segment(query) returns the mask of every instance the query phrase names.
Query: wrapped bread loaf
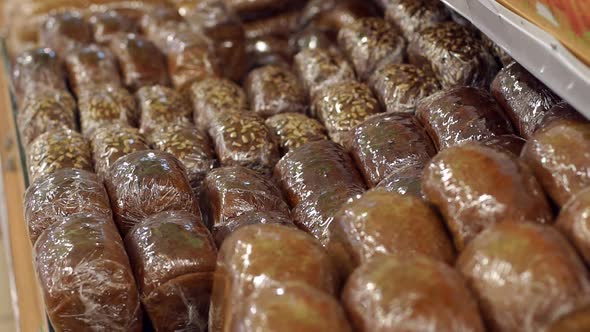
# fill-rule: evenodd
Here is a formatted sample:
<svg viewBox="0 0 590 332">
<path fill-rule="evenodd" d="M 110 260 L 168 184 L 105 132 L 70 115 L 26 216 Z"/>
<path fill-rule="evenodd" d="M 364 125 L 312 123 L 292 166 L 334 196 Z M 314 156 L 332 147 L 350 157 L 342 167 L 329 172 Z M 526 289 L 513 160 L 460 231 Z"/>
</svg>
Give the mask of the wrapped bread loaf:
<svg viewBox="0 0 590 332">
<path fill-rule="evenodd" d="M 48 316 L 52 326 L 57 331 L 88 331 L 92 330 L 142 332 L 142 313 L 137 288 L 126 252 L 120 236 L 111 218 L 93 214 L 76 214 L 64 218 L 50 226 L 39 238 L 34 246 L 35 264 L 44 298 Z"/>
<path fill-rule="evenodd" d="M 71 168 L 84 170 L 93 171 L 92 158 L 91 150 L 88 142 L 83 136 L 76 132 L 68 129 L 61 129 L 49 131 L 39 136 L 28 146 L 26 151 L 28 171 L 30 181 L 34 181 L 38 177 L 49 174 L 61 169 Z"/>
<path fill-rule="evenodd" d="M 307 143 L 307 142 L 327 139 L 325 128 L 316 120 L 309 117 L 304 114 L 298 113 L 283 113 L 272 116 L 265 121 L 266 126 L 268 127 L 278 143 L 281 149 L 282 155 Z"/>
<path fill-rule="evenodd" d="M 211 228 L 214 236 L 218 229 L 222 228 L 234 218 L 248 212 L 276 212 L 288 218 L 289 214 L 289 207 L 284 201 L 280 191 L 271 180 L 259 173 L 244 167 L 222 167 L 208 173 L 203 183 L 203 210 L 206 224 Z"/>
<path fill-rule="evenodd" d="M 563 206 L 566 202 L 578 192 L 590 185 L 590 124 L 567 121 L 559 121 L 533 135 L 527 142 L 522 153 L 524 159 L 531 168 L 548 194 L 559 206 Z"/>
<path fill-rule="evenodd" d="M 26 146 L 32 142 L 39 136 L 44 133 L 51 131 L 67 129 L 76 130 L 76 103 L 73 97 L 65 90 L 41 89 L 26 96 L 20 104 L 19 111 L 17 115 L 17 124 L 22 142 Z"/>
<path fill-rule="evenodd" d="M 105 179 L 108 175 L 111 166 L 120 158 L 131 153 L 145 150 L 149 150 L 149 144 L 136 128 L 122 127 L 118 125 L 111 125 L 99 129 L 94 132 L 90 140 L 94 163 L 94 168 L 96 173 L 101 179 Z"/>
<path fill-rule="evenodd" d="M 336 215 L 330 226 L 330 238 L 327 247 L 329 253 L 345 274 L 349 275 L 356 267 L 374 258 L 389 255 L 399 258 L 411 258 L 417 255 L 423 255 L 450 264 L 454 263 L 455 255 L 453 245 L 447 234 L 443 223 L 429 206 L 419 198 L 410 195 L 406 196 L 377 190 L 367 192 L 357 199 L 344 204 Z"/>
<path fill-rule="evenodd" d="M 31 243 L 34 245 L 38 237 L 48 228 L 55 223 L 62 221 L 62 219 L 77 213 L 89 213 L 109 219 L 112 215 L 109 198 L 102 182 L 96 175 L 87 171 L 76 169 L 64 169 L 38 178 L 30 185 L 25 194 L 24 202 L 25 218 Z"/>
<path fill-rule="evenodd" d="M 547 223 L 552 222 L 552 214 L 550 206 L 539 183 L 527 166 L 513 155 L 494 148 L 487 147 L 480 143 L 472 142 L 446 149 L 435 156 L 424 171 L 422 190 L 429 201 L 440 210 L 454 239 L 456 247 L 459 251 L 480 232 L 496 223 L 503 222 L 528 222 Z"/>
<path fill-rule="evenodd" d="M 185 124 L 170 124 L 172 125 L 163 126 L 151 135 L 151 144 L 153 148 L 170 153 L 180 160 L 185 168 L 192 187 L 195 194 L 200 192 L 201 185 L 205 175 L 215 167 L 217 163 L 211 141 L 205 132 L 191 125 Z"/>
<path fill-rule="evenodd" d="M 338 34 L 338 44 L 354 67 L 357 75 L 361 79 L 366 80 L 377 69 L 387 64 L 403 62 L 405 53 L 406 43 L 399 30 L 389 23 L 380 18 L 363 18 L 343 27 Z"/>
<path fill-rule="evenodd" d="M 251 110 L 255 113 L 265 118 L 279 113 L 292 112 L 299 112 L 303 113 L 307 108 L 305 93 L 296 76 L 289 70 L 283 67 L 271 65 L 255 69 L 249 73 L 244 85 L 247 93 Z"/>
<path fill-rule="evenodd" d="M 404 259 L 387 256 L 372 260 L 362 266 L 351 275 L 343 291 L 343 305 L 357 331 L 429 331 L 454 332 L 459 331 L 482 332 L 486 330 L 479 314 L 477 302 L 473 297 L 459 274 L 443 263 L 420 256 Z"/>
<path fill-rule="evenodd" d="M 519 157 L 524 146 L 526 142 L 523 138 L 512 134 L 507 135 L 493 136 L 483 140 L 481 143 L 488 146 L 497 148 L 502 150 L 506 152 L 512 153 L 514 156 Z"/>
<path fill-rule="evenodd" d="M 214 118 L 223 113 L 234 112 L 240 112 L 247 108 L 248 104 L 246 94 L 242 88 L 237 84 L 226 79 L 218 78 L 210 78 L 194 83 L 191 87 L 189 92 L 194 111 L 194 122 L 201 127 L 208 129 Z"/>
<path fill-rule="evenodd" d="M 353 129 L 371 115 L 378 113 L 380 109 L 377 101 L 372 94 L 369 88 L 365 84 L 352 81 L 335 84 L 327 87 L 321 90 L 314 98 L 312 108 L 313 113 L 325 126 L 331 139 L 340 145 L 348 146 L 351 138 L 351 133 Z"/>
<path fill-rule="evenodd" d="M 248 73 L 260 67 L 273 66 L 277 66 L 289 70 L 291 64 L 294 51 L 288 40 L 284 38 L 272 36 L 264 36 L 256 38 L 248 39 L 246 43 L 246 55 L 248 59 Z"/>
<path fill-rule="evenodd" d="M 245 21 L 251 20 L 262 17 L 267 17 L 286 9 L 298 6 L 306 2 L 301 0 L 225 0 L 229 8 L 235 12 Z"/>
<path fill-rule="evenodd" d="M 248 299 L 237 312 L 231 331 L 250 331 L 257 330 L 272 331 L 295 332 L 303 331 L 312 332 L 334 331 L 345 332 L 352 331 L 345 314 L 340 305 L 334 298 L 302 283 L 296 282 L 288 282 L 279 286 L 257 289 Z"/>
<path fill-rule="evenodd" d="M 363 175 L 369 187 L 374 187 L 389 174 L 411 165 L 424 165 L 435 155 L 436 151 L 425 130 L 413 115 L 401 113 L 397 114 L 386 113 L 372 116 L 353 130 L 348 148 L 353 159 Z"/>
<path fill-rule="evenodd" d="M 503 68 L 498 74 L 492 83 L 491 88 L 492 93 L 498 102 L 506 112 L 522 137 L 527 138 L 531 136 L 546 112 L 548 112 L 560 99 L 558 96 L 517 63 L 514 62 Z"/>
<path fill-rule="evenodd" d="M 545 112 L 534 131 L 544 128 L 557 121 L 564 120 L 568 120 L 583 123 L 588 123 L 588 119 L 587 119 L 570 105 L 566 102 L 559 102 L 552 107 L 549 111 Z"/>
<path fill-rule="evenodd" d="M 444 4 L 436 0 L 385 0 L 385 13 L 386 19 L 397 26 L 401 31 L 407 40 L 411 40 L 419 34 L 423 29 L 431 27 L 450 19 L 449 13 Z"/>
<path fill-rule="evenodd" d="M 348 63 L 339 52 L 334 49 L 311 48 L 307 48 L 298 53 L 294 59 L 294 64 L 295 70 L 305 89 L 309 97 L 313 98 L 319 91 L 328 86 L 347 81 L 353 81 L 355 77 L 354 71 Z"/>
<path fill-rule="evenodd" d="M 590 262 L 590 188 L 586 188 L 575 195 L 562 208 L 556 222 L 556 226 L 571 242 L 582 256 L 586 262 Z"/>
<path fill-rule="evenodd" d="M 312 27 L 325 32 L 330 39 L 336 39 L 339 32 L 342 28 L 366 17 L 374 16 L 378 13 L 373 6 L 372 2 L 359 0 L 309 0 L 301 13 L 300 25 Z"/>
<path fill-rule="evenodd" d="M 184 95 L 179 92 L 164 86 L 156 85 L 142 88 L 138 90 L 136 94 L 140 111 L 140 130 L 148 139 L 160 126 L 174 124 L 190 124 L 192 121 L 192 109 L 188 99 Z"/>
<path fill-rule="evenodd" d="M 213 139 L 216 153 L 222 166 L 242 166 L 247 167 L 265 174 L 269 174 L 279 158 L 279 150 L 277 144 L 275 143 L 269 130 L 265 125 L 263 118 L 251 113 L 242 113 L 229 112 L 218 115 L 212 122 L 209 128 L 209 135 Z"/>
<path fill-rule="evenodd" d="M 70 84 L 73 90 L 78 97 L 85 91 L 91 89 L 104 89 L 105 86 L 119 87 L 122 85 L 116 61 L 111 52 L 106 49 L 93 45 L 83 47 L 79 48 L 65 56 L 65 62 Z"/>
<path fill-rule="evenodd" d="M 434 143 L 438 151 L 461 143 L 465 141 L 474 140 L 480 141 L 495 136 L 512 134 L 513 130 L 509 120 L 500 107 L 484 89 L 469 87 L 457 87 L 438 92 L 424 99 L 418 104 L 416 115 L 426 129 Z"/>
<path fill-rule="evenodd" d="M 136 108 L 136 102 L 134 98 L 125 88 L 119 87 L 94 87 L 84 91 L 78 96 L 78 104 L 81 132 L 87 137 L 91 137 L 99 129 L 105 126 L 112 125 L 118 125 L 124 127 L 128 127 L 135 126 L 138 121 L 138 116 Z"/>
<path fill-rule="evenodd" d="M 105 180 L 106 187 L 110 197 L 116 223 L 122 234 L 126 234 L 135 225 L 142 222 L 148 217 L 164 211 L 185 211 L 196 215 L 200 215 L 199 207 L 193 195 L 189 180 L 181 163 L 172 155 L 165 152 L 145 150 L 129 154 L 117 160 L 110 168 L 109 175 Z"/>
<path fill-rule="evenodd" d="M 482 314 L 491 330 L 500 331 L 519 331 L 528 332 L 545 330 L 555 319 L 577 307 L 588 303 L 588 295 L 590 291 L 590 282 L 587 271 L 576 252 L 559 233 L 551 227 L 529 223 L 504 222 L 496 225 L 482 233 L 472 241 L 459 258 L 457 267 L 466 279 L 468 284 L 483 305 L 481 306 Z"/>
<path fill-rule="evenodd" d="M 424 198 L 421 189 L 423 168 L 426 166 L 423 164 L 412 164 L 401 167 L 394 171 L 389 173 L 384 179 L 379 182 L 375 188 L 378 190 L 383 190 L 389 192 L 397 193 L 403 195 L 413 195 L 417 197 Z"/>
<path fill-rule="evenodd" d="M 293 33 L 297 31 L 299 25 L 301 10 L 294 9 L 296 10 L 290 10 L 278 13 L 270 17 L 258 19 L 254 21 L 244 22 L 244 29 L 246 38 L 251 39 L 259 38 L 265 36 L 272 36 L 284 38 L 288 38 Z"/>
<path fill-rule="evenodd" d="M 287 282 L 301 282 L 312 288 L 319 293 L 335 294 L 338 287 L 338 276 L 329 258 L 319 243 L 309 235 L 297 229 L 274 224 L 266 225 L 262 224 L 242 227 L 225 240 L 219 252 L 216 271 L 214 278 L 209 327 L 211 331 L 227 331 L 237 319 L 236 312 L 243 307 L 245 300 L 257 290 L 280 285 Z"/>
<path fill-rule="evenodd" d="M 164 56 L 158 48 L 144 37 L 134 34 L 121 34 L 112 39 L 110 46 L 112 51 L 116 56 L 118 60 L 122 74 L 123 82 L 130 90 L 135 91 L 145 86 L 156 85 L 168 85 L 169 81 L 166 65 L 166 60 Z"/>
<path fill-rule="evenodd" d="M 397 64 L 393 63 L 382 67 L 376 70 L 369 80 L 369 84 L 372 90 L 379 101 L 381 106 L 385 112 L 393 112 L 397 113 L 402 112 L 414 113 L 416 106 L 420 100 L 430 95 L 439 90 L 439 85 L 433 74 L 427 69 L 425 70 L 410 64 Z"/>
<path fill-rule="evenodd" d="M 429 68 L 433 71 L 443 88 L 448 88 L 463 85 L 469 85 L 483 87 L 488 87 L 498 70 L 495 60 L 482 43 L 469 29 L 454 22 L 443 22 L 431 27 L 426 28 L 413 39 L 408 47 L 408 58 L 412 64 Z"/>
<path fill-rule="evenodd" d="M 139 287 L 142 302 L 155 331 L 207 331 L 208 311 L 217 251 L 210 233 L 202 223 L 199 217 L 183 211 L 169 211 L 154 215 L 134 227 L 125 238 L 125 244 Z"/>
<path fill-rule="evenodd" d="M 280 186 L 290 205 L 294 207 L 311 197 L 314 193 L 318 193 L 325 189 L 358 187 L 362 190 L 364 186 L 363 182 L 351 159 L 341 146 L 331 141 L 321 140 L 307 143 L 284 156 L 277 164 L 274 171 L 275 176 L 279 181 Z"/>
<path fill-rule="evenodd" d="M 223 224 L 218 225 L 213 231 L 214 240 L 219 248 L 225 240 L 239 228 L 250 225 L 263 224 L 277 224 L 289 227 L 296 228 L 291 219 L 282 211 L 250 211 L 228 220 Z"/>
<path fill-rule="evenodd" d="M 42 45 L 45 45 L 55 50 L 61 58 L 70 52 L 81 46 L 91 43 L 93 39 L 92 31 L 90 26 L 79 12 L 70 11 L 56 13 L 48 16 L 40 29 L 40 41 Z"/>
<path fill-rule="evenodd" d="M 91 25 L 94 38 L 97 43 L 108 45 L 116 34 L 123 33 L 139 33 L 139 28 L 135 21 L 130 17 L 125 15 L 119 11 L 115 10 L 106 10 L 106 11 L 95 13 L 89 17 L 89 22 Z"/>
<path fill-rule="evenodd" d="M 33 93 L 37 93 L 41 90 L 54 90 L 67 91 L 62 68 L 61 63 L 54 51 L 48 48 L 37 48 L 19 54 L 14 61 L 12 77 L 16 96 L 19 106 L 22 105 L 22 101 Z"/>
<path fill-rule="evenodd" d="M 296 52 L 300 52 L 307 49 L 327 49 L 335 47 L 335 42 L 332 40 L 327 32 L 315 27 L 311 25 L 291 35 L 289 39 L 289 43 L 291 48 Z"/>
</svg>

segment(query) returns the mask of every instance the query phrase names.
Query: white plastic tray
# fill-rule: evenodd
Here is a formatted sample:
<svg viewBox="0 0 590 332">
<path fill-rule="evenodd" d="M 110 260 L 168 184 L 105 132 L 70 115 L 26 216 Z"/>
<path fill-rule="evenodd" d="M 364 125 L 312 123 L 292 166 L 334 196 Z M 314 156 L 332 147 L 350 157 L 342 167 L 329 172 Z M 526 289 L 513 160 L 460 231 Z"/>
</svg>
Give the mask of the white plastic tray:
<svg viewBox="0 0 590 332">
<path fill-rule="evenodd" d="M 511 11 L 493 0 L 440 0 L 442 1 L 467 19 L 512 56 L 518 62 L 580 112 L 590 119 L 590 68 L 579 60 L 552 35 Z"/>
</svg>

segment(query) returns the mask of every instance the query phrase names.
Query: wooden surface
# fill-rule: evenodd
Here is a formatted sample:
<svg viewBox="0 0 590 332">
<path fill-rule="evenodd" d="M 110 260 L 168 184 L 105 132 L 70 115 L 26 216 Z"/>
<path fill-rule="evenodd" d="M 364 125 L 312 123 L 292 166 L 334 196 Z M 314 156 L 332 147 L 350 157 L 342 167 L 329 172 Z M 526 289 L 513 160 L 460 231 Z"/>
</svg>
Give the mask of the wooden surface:
<svg viewBox="0 0 590 332">
<path fill-rule="evenodd" d="M 8 263 L 12 271 L 11 285 L 13 289 L 12 298 L 19 331 L 28 332 L 47 331 L 44 308 L 32 262 L 32 251 L 24 221 L 22 204 L 25 188 L 16 133 L 13 120 L 8 88 L 7 76 L 5 72 L 4 66 L 0 66 L 0 157 L 2 176 L 0 180 L 0 221 L 2 225 L 3 236 L 7 245 Z"/>
</svg>

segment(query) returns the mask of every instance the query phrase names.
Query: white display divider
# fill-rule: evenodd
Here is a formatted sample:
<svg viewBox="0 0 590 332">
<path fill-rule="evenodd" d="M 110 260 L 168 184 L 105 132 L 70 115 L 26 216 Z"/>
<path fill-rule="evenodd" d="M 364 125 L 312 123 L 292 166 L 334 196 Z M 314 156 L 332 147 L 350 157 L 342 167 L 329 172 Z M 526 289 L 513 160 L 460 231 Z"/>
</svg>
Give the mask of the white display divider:
<svg viewBox="0 0 590 332">
<path fill-rule="evenodd" d="M 580 112 L 590 119 L 590 68 L 577 58 L 553 36 L 510 10 L 494 0 L 441 0 L 468 20 L 513 57 L 519 63 Z"/>
</svg>

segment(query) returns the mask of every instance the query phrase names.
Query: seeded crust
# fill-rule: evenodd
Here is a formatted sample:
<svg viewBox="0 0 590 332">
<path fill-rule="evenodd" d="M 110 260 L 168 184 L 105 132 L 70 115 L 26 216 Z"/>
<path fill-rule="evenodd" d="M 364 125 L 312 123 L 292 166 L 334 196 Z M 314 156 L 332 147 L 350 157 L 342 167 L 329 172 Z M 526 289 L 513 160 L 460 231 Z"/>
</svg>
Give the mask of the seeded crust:
<svg viewBox="0 0 590 332">
<path fill-rule="evenodd" d="M 106 125 L 115 124 L 122 126 L 136 126 L 138 121 L 135 98 L 124 88 L 120 87 L 103 87 L 86 90 L 78 96 L 78 105 L 80 116 L 81 132 L 87 137 L 91 137 L 96 130 Z"/>
<path fill-rule="evenodd" d="M 65 62 L 70 84 L 73 90 L 78 97 L 86 90 L 93 89 L 98 87 L 109 86 L 118 87 L 122 86 L 121 80 L 114 55 L 107 49 L 99 47 L 95 45 L 91 45 L 86 47 L 80 48 L 66 56 Z"/>
<path fill-rule="evenodd" d="M 437 0 L 388 0 L 385 10 L 385 16 L 387 20 L 399 28 L 407 40 L 411 40 L 422 30 L 426 28 L 431 27 L 441 22 L 447 21 L 450 17 L 449 13 L 443 4 Z"/>
<path fill-rule="evenodd" d="M 338 35 L 338 44 L 354 67 L 357 75 L 360 79 L 365 80 L 378 68 L 386 64 L 403 62 L 405 53 L 406 42 L 397 28 L 384 20 L 379 18 L 372 17 L 370 18 L 362 18 L 349 25 L 344 26 L 340 31 Z"/>
<path fill-rule="evenodd" d="M 230 112 L 221 114 L 214 119 L 209 129 L 209 135 L 213 140 L 215 145 L 215 149 L 220 161 L 221 166 L 243 166 L 260 172 L 264 174 L 269 174 L 279 158 L 279 150 L 268 128 L 266 127 L 262 118 L 246 111 L 242 113 L 236 113 Z"/>
<path fill-rule="evenodd" d="M 101 128 L 95 131 L 91 139 L 91 145 L 95 170 L 98 176 L 103 179 L 107 176 L 110 166 L 116 162 L 120 158 L 133 152 L 150 149 L 144 137 L 140 134 L 138 130 L 134 128 L 126 128 L 116 125 L 109 126 Z"/>
<path fill-rule="evenodd" d="M 75 114 L 76 104 L 74 99 L 66 90 L 41 90 L 26 97 L 22 103 L 17 116 L 17 123 L 19 130 L 21 140 L 25 146 L 29 144 L 40 135 L 48 131 L 63 129 L 76 130 L 76 121 Z"/>
<path fill-rule="evenodd" d="M 463 85 L 469 85 L 483 87 L 488 87 L 498 70 L 495 60 L 478 38 L 467 28 L 454 22 L 445 22 L 425 29 L 413 39 L 408 48 L 408 57 L 410 62 L 418 66 L 425 66 L 432 69 L 443 88 L 448 88 Z"/>
<path fill-rule="evenodd" d="M 354 70 L 339 52 L 334 49 L 325 49 L 317 48 L 313 49 L 307 48 L 298 53 L 294 58 L 294 68 L 298 76 L 309 96 L 313 98 L 318 92 L 325 87 L 341 82 L 355 79 Z"/>
<path fill-rule="evenodd" d="M 251 110 L 263 117 L 268 117 L 279 113 L 290 112 L 303 112 L 307 109 L 305 93 L 296 76 L 287 68 L 280 66 L 269 65 L 254 70 L 250 72 L 244 85 L 247 93 Z"/>
<path fill-rule="evenodd" d="M 92 162 L 92 155 L 88 141 L 80 133 L 67 129 L 49 131 L 36 138 L 27 148 L 27 163 L 29 171 L 29 178 L 32 181 L 41 176 L 52 173 L 59 169 L 72 168 L 93 171 Z"/>
<path fill-rule="evenodd" d="M 140 132 L 148 138 L 159 126 L 176 123 L 191 123 L 192 117 L 192 109 L 188 100 L 184 95 L 168 87 L 155 85 L 157 86 L 144 87 L 139 90 L 136 94 L 141 114 L 140 119 Z"/>
<path fill-rule="evenodd" d="M 189 91 L 190 98 L 194 109 L 194 122 L 201 127 L 208 128 L 210 123 L 218 116 L 222 113 L 233 112 L 240 112 L 248 106 L 246 95 L 243 89 L 238 85 L 229 80 L 220 78 L 208 78 L 193 84 Z"/>
<path fill-rule="evenodd" d="M 328 139 L 325 128 L 316 120 L 300 113 L 282 113 L 268 118 L 265 122 L 266 126 L 268 127 L 278 143 L 281 149 L 282 155 L 311 141 Z"/>
<path fill-rule="evenodd" d="M 387 112 L 406 112 L 413 113 L 418 102 L 423 98 L 439 90 L 440 86 L 433 74 L 428 69 L 424 70 L 413 65 L 407 64 L 389 64 L 375 71 L 369 82 L 372 90 L 380 102 L 381 107 Z"/>
<path fill-rule="evenodd" d="M 365 84 L 353 81 L 349 81 L 330 86 L 322 90 L 314 99 L 312 109 L 317 118 L 323 123 L 326 128 L 331 139 L 337 143 L 348 146 L 347 142 L 352 129 L 361 123 L 368 117 L 380 111 L 378 102 L 373 96 L 370 90 Z"/>
</svg>

